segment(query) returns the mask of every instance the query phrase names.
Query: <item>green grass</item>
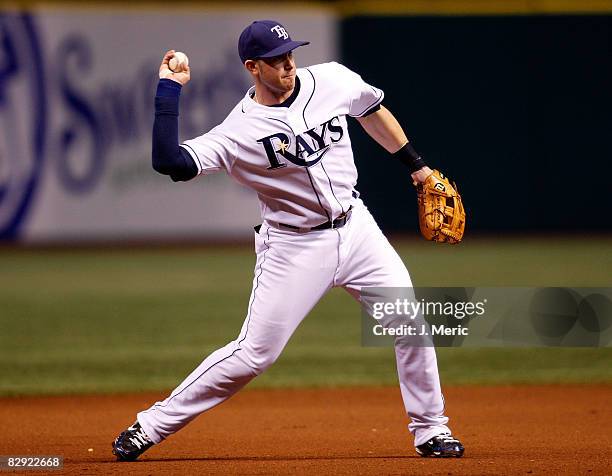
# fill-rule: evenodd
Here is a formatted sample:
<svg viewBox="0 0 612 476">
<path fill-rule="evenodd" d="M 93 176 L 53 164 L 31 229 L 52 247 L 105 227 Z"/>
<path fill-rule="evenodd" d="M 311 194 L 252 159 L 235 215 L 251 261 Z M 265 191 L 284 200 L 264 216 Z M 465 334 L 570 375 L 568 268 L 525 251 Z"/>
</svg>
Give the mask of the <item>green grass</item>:
<svg viewBox="0 0 612 476">
<path fill-rule="evenodd" d="M 0 395 L 153 390 L 172 388 L 210 352 L 234 338 L 240 330 L 250 292 L 254 256 L 250 248 L 220 247 L 198 249 L 39 251 L 3 249 L 0 254 Z M 553 286 L 611 286 L 612 238 L 548 238 L 472 239 L 459 246 L 436 246 L 420 240 L 396 243 L 417 285 L 470 286 Z M 277 363 L 252 386 L 311 386 L 395 384 L 396 380 L 393 353 L 391 348 L 365 348 L 360 345 L 359 306 L 342 290 L 335 290 L 323 299 L 301 326 Z M 438 349 L 442 380 L 446 384 L 496 384 L 511 383 L 612 382 L 612 349 L 565 348 L 507 349 Z"/>
</svg>

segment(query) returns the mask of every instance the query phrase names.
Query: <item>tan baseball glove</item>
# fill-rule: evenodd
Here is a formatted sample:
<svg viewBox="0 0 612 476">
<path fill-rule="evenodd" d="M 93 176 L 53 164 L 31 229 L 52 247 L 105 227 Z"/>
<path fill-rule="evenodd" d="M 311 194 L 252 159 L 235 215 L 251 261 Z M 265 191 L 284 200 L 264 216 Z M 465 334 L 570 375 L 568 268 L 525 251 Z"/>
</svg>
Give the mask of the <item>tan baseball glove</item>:
<svg viewBox="0 0 612 476">
<path fill-rule="evenodd" d="M 457 191 L 456 183 L 451 183 L 439 170 L 434 170 L 424 182 L 417 184 L 419 222 L 421 234 L 428 240 L 453 244 L 459 243 L 464 235 L 466 216 L 461 197 Z"/>
</svg>

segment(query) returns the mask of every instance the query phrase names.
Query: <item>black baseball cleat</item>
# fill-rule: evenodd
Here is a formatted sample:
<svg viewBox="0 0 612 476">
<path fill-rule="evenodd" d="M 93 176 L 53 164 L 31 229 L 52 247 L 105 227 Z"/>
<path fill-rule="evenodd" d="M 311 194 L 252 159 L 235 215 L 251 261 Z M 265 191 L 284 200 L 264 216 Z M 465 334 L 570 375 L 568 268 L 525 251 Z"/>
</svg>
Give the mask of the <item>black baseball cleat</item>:
<svg viewBox="0 0 612 476">
<path fill-rule="evenodd" d="M 137 421 L 131 426 L 129 427 L 118 436 L 112 444 L 112 453 L 116 456 L 118 461 L 134 461 L 144 452 L 154 444 L 154 443 L 146 434 Z"/>
<path fill-rule="evenodd" d="M 464 453 L 464 448 L 460 441 L 455 438 L 449 433 L 444 433 L 434 437 L 425 443 L 416 447 L 416 452 L 423 457 L 447 458 L 452 457 L 462 457 Z"/>
</svg>

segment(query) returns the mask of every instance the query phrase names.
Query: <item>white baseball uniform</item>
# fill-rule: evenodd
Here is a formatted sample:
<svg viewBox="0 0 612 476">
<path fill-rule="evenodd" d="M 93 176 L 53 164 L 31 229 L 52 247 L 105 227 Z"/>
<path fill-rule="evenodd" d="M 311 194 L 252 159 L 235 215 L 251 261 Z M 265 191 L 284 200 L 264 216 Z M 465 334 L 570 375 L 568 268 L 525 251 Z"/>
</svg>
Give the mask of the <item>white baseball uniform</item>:
<svg viewBox="0 0 612 476">
<path fill-rule="evenodd" d="M 238 337 L 206 358 L 166 399 L 139 413 L 138 422 L 156 444 L 177 431 L 198 415 L 224 401 L 269 367 L 278 357 L 298 325 L 327 291 L 340 285 L 359 301 L 362 287 L 412 287 L 411 279 L 402 261 L 380 230 L 356 191 L 357 175 L 345 116 L 360 117 L 382 102 L 383 91 L 364 83 L 361 77 L 336 62 L 296 69 L 301 89 L 289 107 L 263 106 L 254 101 L 252 87 L 221 124 L 205 134 L 182 144 L 194 160 L 201 175 L 223 170 L 239 182 L 255 190 L 259 198 L 263 223 L 255 234 L 256 261 L 253 284 L 245 321 Z M 435 351 L 432 347 L 395 348 L 401 392 L 417 446 L 441 433 L 449 432 L 439 380 Z M 309 230 L 344 214 L 350 210 L 350 220 L 340 228 Z"/>
</svg>

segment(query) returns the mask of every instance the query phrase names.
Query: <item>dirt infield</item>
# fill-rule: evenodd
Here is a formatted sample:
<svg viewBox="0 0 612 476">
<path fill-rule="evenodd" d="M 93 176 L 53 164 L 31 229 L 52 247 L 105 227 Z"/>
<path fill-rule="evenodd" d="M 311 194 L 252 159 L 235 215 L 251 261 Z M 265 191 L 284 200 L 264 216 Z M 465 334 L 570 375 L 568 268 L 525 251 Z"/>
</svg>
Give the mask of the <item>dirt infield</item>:
<svg viewBox="0 0 612 476">
<path fill-rule="evenodd" d="M 436 460 L 420 458 L 415 454 L 408 433 L 398 388 L 315 389 L 301 390 L 247 390 L 201 417 L 162 444 L 151 449 L 137 463 L 116 463 L 111 455 L 110 444 L 117 432 L 133 421 L 135 412 L 148 406 L 162 394 L 99 396 L 8 398 L 0 400 L 0 455 L 62 455 L 65 459 L 65 470 L 53 474 L 371 474 L 612 474 L 612 386 L 592 386 L 457 387 L 446 389 L 445 394 L 453 431 L 466 445 L 466 454 L 461 460 Z"/>
</svg>

